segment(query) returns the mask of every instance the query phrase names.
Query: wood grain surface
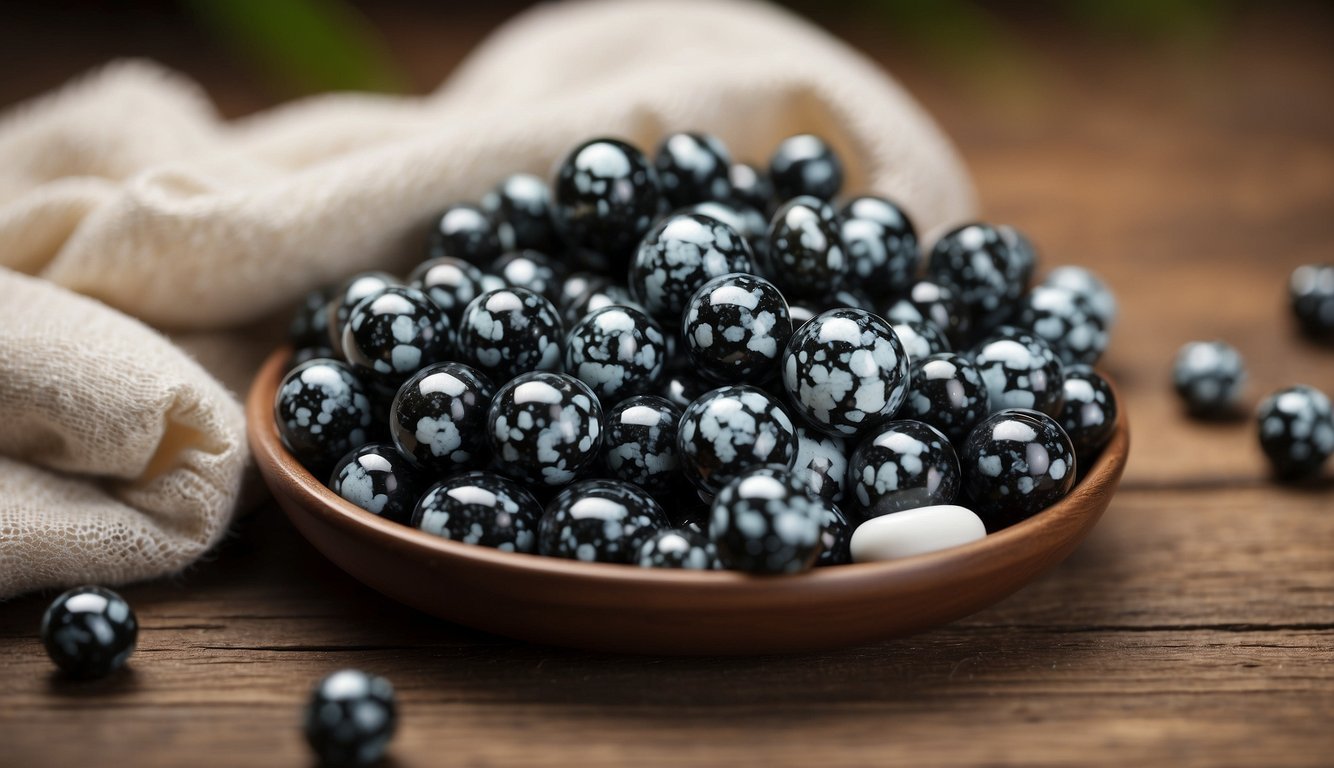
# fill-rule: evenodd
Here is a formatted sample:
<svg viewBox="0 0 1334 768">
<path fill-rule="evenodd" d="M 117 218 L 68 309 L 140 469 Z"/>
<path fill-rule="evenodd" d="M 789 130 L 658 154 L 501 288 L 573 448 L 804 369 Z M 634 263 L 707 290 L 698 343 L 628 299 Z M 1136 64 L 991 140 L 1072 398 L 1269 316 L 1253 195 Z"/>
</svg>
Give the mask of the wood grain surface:
<svg viewBox="0 0 1334 768">
<path fill-rule="evenodd" d="M 35 636 L 48 594 L 0 604 L 0 765 L 308 765 L 298 728 L 300 707 L 312 682 L 333 669 L 352 665 L 389 676 L 399 690 L 402 718 L 390 765 L 1197 765 L 1334 766 L 1334 483 L 1283 488 L 1269 482 L 1249 420 L 1202 424 L 1184 420 L 1167 381 L 1172 355 L 1188 339 L 1224 338 L 1239 346 L 1251 366 L 1250 404 L 1267 391 L 1300 381 L 1334 391 L 1334 352 L 1295 337 L 1283 302 L 1286 276 L 1297 263 L 1330 259 L 1334 228 L 1334 21 L 1329 10 L 1313 5 L 1248 11 L 1231 32 L 1196 49 L 1079 36 L 1036 19 L 1022 27 L 1022 67 L 947 66 L 882 26 L 832 18 L 822 21 L 893 70 L 953 136 L 975 174 L 988 217 L 1018 224 L 1041 245 L 1045 265 L 1082 262 L 1108 277 L 1124 307 L 1106 363 L 1123 390 L 1136 441 L 1121 492 L 1084 547 L 1050 574 L 992 609 L 928 634 L 830 654 L 742 659 L 669 659 L 604 656 L 520 644 L 435 621 L 382 599 L 323 561 L 270 505 L 245 518 L 218 552 L 179 578 L 123 589 L 141 619 L 140 647 L 126 675 L 78 686 L 55 675 Z M 230 115 L 253 110 L 270 100 L 216 61 L 173 38 L 126 30 L 122 49 L 104 41 L 79 48 L 81 29 L 39 46 L 33 21 L 20 19 L 0 41 L 28 76 L 0 78 L 0 105 L 31 95 L 113 53 L 148 52 L 200 78 Z M 483 13 L 448 21 L 396 6 L 378 18 L 422 83 L 432 83 L 498 20 Z"/>
</svg>

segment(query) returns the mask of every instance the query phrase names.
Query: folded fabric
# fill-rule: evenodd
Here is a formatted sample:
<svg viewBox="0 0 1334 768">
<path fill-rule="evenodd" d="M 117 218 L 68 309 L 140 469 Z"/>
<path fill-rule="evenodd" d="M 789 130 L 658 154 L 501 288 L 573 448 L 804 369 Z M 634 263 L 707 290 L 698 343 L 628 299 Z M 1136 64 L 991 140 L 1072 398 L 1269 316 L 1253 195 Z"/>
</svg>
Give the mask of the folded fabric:
<svg viewBox="0 0 1334 768">
<path fill-rule="evenodd" d="M 247 456 L 237 393 L 264 347 L 278 342 L 238 330 L 286 309 L 305 291 L 364 268 L 406 271 L 417 258 L 431 214 L 452 201 L 478 197 L 509 172 L 545 174 L 572 145 L 593 135 L 616 135 L 649 149 L 668 131 L 696 128 L 717 134 L 739 158 L 761 161 L 783 137 L 798 132 L 819 132 L 848 160 L 847 191 L 881 193 L 900 201 L 925 232 L 970 215 L 973 191 L 955 153 L 929 118 L 898 85 L 850 48 L 781 10 L 750 2 L 600 1 L 537 7 L 498 30 L 435 94 L 410 98 L 341 93 L 310 98 L 238 121 L 221 121 L 197 86 L 149 63 L 121 61 L 0 117 L 0 474 L 0 596 L 84 581 L 118 583 L 172 572 L 194 560 L 224 533 L 235 509 Z"/>
</svg>

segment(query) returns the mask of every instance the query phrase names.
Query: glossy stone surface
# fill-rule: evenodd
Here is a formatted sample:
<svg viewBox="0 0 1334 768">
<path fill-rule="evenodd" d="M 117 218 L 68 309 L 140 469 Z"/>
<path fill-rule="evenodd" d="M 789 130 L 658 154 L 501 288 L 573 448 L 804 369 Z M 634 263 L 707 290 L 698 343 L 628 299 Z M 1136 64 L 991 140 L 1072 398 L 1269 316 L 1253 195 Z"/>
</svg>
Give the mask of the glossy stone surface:
<svg viewBox="0 0 1334 768">
<path fill-rule="evenodd" d="M 821 551 L 815 563 L 816 567 L 843 565 L 851 562 L 850 541 L 853 531 L 853 527 L 849 520 L 839 507 L 831 503 L 825 506 L 822 520 L 821 543 Z"/>
<path fill-rule="evenodd" d="M 325 479 L 334 464 L 350 451 L 368 441 L 373 421 L 370 399 L 365 385 L 348 364 L 330 359 L 314 359 L 297 366 L 286 374 L 279 385 L 275 400 L 275 419 L 280 438 L 289 452 L 318 478 Z"/>
<path fill-rule="evenodd" d="M 850 272 L 851 263 L 841 238 L 838 221 L 828 204 L 811 196 L 802 196 L 790 200 L 780 206 L 773 217 L 765 237 L 765 245 L 759 263 L 761 273 L 776 284 L 786 295 L 796 297 L 825 295 L 841 287 Z"/>
<path fill-rule="evenodd" d="M 914 420 L 898 420 L 890 422 L 860 442 L 849 459 L 848 474 L 849 493 L 858 513 L 864 519 L 920 507 L 954 503 L 959 491 L 961 476 L 959 460 L 948 438 L 932 426 Z"/>
<path fill-rule="evenodd" d="M 951 288 L 929 280 L 919 280 L 904 294 L 890 301 L 881 315 L 893 324 L 912 322 L 928 322 L 941 330 L 952 345 L 957 346 L 966 342 L 971 332 L 972 324 L 966 308 Z"/>
<path fill-rule="evenodd" d="M 979 423 L 967 439 L 960 453 L 964 495 L 974 512 L 986 523 L 989 530 L 997 530 L 1032 516 L 1064 497 L 1073 486 L 1076 474 L 1076 460 L 1072 443 L 1058 423 L 1047 414 L 1025 409 L 1011 409 L 998 412 Z"/>
<path fill-rule="evenodd" d="M 685 409 L 678 428 L 678 447 L 685 475 L 700 489 L 714 494 L 732 478 L 750 469 L 761 466 L 776 466 L 786 470 L 791 468 L 798 448 L 795 428 L 790 418 L 779 403 L 763 391 L 750 385 L 734 385 L 712 390 L 699 397 Z"/>
<path fill-rule="evenodd" d="M 716 384 L 703 378 L 692 368 L 679 364 L 669 365 L 659 392 L 664 398 L 683 409 L 705 393 L 715 388 Z"/>
<path fill-rule="evenodd" d="M 748 163 L 734 163 L 729 170 L 729 179 L 731 187 L 731 197 L 746 204 L 763 214 L 767 213 L 775 204 L 775 191 L 767 173 Z"/>
<path fill-rule="evenodd" d="M 422 292 L 412 288 L 392 287 L 365 299 L 352 310 L 343 334 L 343 347 L 346 358 L 362 377 L 395 388 L 422 367 L 448 359 L 453 355 L 452 330 L 449 319 L 439 307 Z"/>
<path fill-rule="evenodd" d="M 603 437 L 603 411 L 594 393 L 580 380 L 566 374 L 547 372 L 533 372 L 518 377 L 501 386 L 493 399 L 488 416 L 488 434 L 497 468 L 504 473 L 535 486 L 559 487 L 575 480 L 599 455 Z"/>
<path fill-rule="evenodd" d="M 840 234 L 851 263 L 849 282 L 853 282 L 877 301 L 883 301 L 909 290 L 916 277 L 920 261 L 918 238 L 914 226 L 903 210 L 887 199 L 871 196 L 858 196 L 844 203 L 839 212 Z"/>
<path fill-rule="evenodd" d="M 724 145 L 715 136 L 693 132 L 682 132 L 667 135 L 658 147 L 655 158 L 655 166 L 663 194 L 673 206 L 683 206 L 707 200 L 727 198 L 731 191 L 729 177 L 730 155 Z"/>
<path fill-rule="evenodd" d="M 723 383 L 762 383 L 777 375 L 782 353 L 792 333 L 786 300 L 773 283 L 753 275 L 731 274 L 712 279 L 701 287 L 690 300 L 684 317 L 683 334 L 686 349 L 698 370 L 708 377 Z"/>
<path fill-rule="evenodd" d="M 411 525 L 421 531 L 462 543 L 489 547 L 508 552 L 532 553 L 536 551 L 538 526 L 543 510 L 538 501 L 517 482 L 494 473 L 485 471 L 473 471 L 452 476 L 430 487 L 420 499 L 411 517 Z"/>
<path fill-rule="evenodd" d="M 1031 261 L 992 225 L 972 222 L 952 230 L 941 237 L 934 245 L 927 266 L 928 276 L 933 280 L 952 289 L 970 316 L 974 335 L 986 333 L 1006 319 L 1015 303 L 1027 288 L 1026 276 L 1032 269 Z"/>
<path fill-rule="evenodd" d="M 657 215 L 661 193 L 657 175 L 647 159 L 637 148 L 619 140 L 602 138 L 591 140 L 575 148 L 559 166 L 553 190 L 553 220 L 563 239 L 573 247 L 602 255 L 613 265 L 624 264 Z"/>
<path fill-rule="evenodd" d="M 464 311 L 457 333 L 458 356 L 497 383 L 504 382 L 526 372 L 555 370 L 559 367 L 564 333 L 564 326 L 554 306 L 543 296 L 522 288 L 503 288 L 482 294 L 472 301 Z"/>
<path fill-rule="evenodd" d="M 806 482 L 810 490 L 818 496 L 834 502 L 843 502 L 848 464 L 847 457 L 849 450 L 845 441 L 822 433 L 804 425 L 799 425 L 796 430 L 799 447 L 792 468 L 793 474 Z"/>
<path fill-rule="evenodd" d="M 1334 264 L 1310 264 L 1297 267 L 1289 278 L 1289 298 L 1291 310 L 1302 330 L 1314 337 L 1334 341 Z"/>
<path fill-rule="evenodd" d="M 1118 404 L 1109 382 L 1089 366 L 1083 365 L 1065 367 L 1063 387 L 1064 402 L 1058 421 L 1071 440 L 1081 465 L 1085 466 L 1105 445 L 1113 433 L 1118 415 Z"/>
<path fill-rule="evenodd" d="M 1117 320 L 1118 306 L 1114 294 L 1101 278 L 1085 267 L 1073 265 L 1063 265 L 1052 269 L 1042 280 L 1043 285 L 1065 288 L 1080 295 L 1109 332 Z"/>
<path fill-rule="evenodd" d="M 902 345 L 887 322 L 873 313 L 852 309 L 838 309 L 823 313 L 793 333 L 784 355 L 782 382 L 790 402 L 798 414 L 819 429 L 831 435 L 847 437 L 871 430 L 894 416 L 908 395 L 908 361 Z"/>
<path fill-rule="evenodd" d="M 501 253 L 501 243 L 492 220 L 488 214 L 476 205 L 461 203 L 447 207 L 436 219 L 429 233 L 427 241 L 427 258 L 453 257 L 481 266 L 489 263 Z"/>
<path fill-rule="evenodd" d="M 449 318 L 452 328 L 457 328 L 464 309 L 475 297 L 483 293 L 483 273 L 474 265 L 461 259 L 449 257 L 442 257 L 421 262 L 408 277 L 408 285 L 426 294 Z"/>
<path fill-rule="evenodd" d="M 1106 350 L 1109 338 L 1104 322 L 1083 295 L 1072 290 L 1057 286 L 1041 285 L 1035 287 L 1024 296 L 1015 310 L 1013 321 L 1014 325 L 1029 331 L 1048 343 L 1065 364 L 1095 364 Z"/>
<path fill-rule="evenodd" d="M 288 341 L 296 349 L 316 347 L 325 347 L 329 346 L 328 314 L 327 309 L 333 290 L 327 286 L 308 292 L 293 312 L 288 328 Z"/>
<path fill-rule="evenodd" d="M 590 562 L 629 563 L 637 559 L 642 544 L 656 532 L 670 525 L 664 510 L 646 491 L 630 483 L 608 480 L 585 480 L 565 489 L 547 505 L 539 525 L 539 550 L 542 555 Z"/>
<path fill-rule="evenodd" d="M 388 288 L 401 285 L 400 281 L 394 276 L 384 272 L 368 271 L 350 277 L 333 291 L 326 309 L 326 317 L 325 326 L 329 334 L 328 345 L 340 359 L 343 358 L 343 333 L 352 309 L 363 300 Z"/>
<path fill-rule="evenodd" d="M 952 353 L 944 353 L 919 360 L 913 363 L 910 370 L 910 393 L 899 415 L 927 423 L 939 430 L 956 445 L 961 444 L 976 424 L 991 413 L 989 393 L 975 365 L 965 356 Z"/>
<path fill-rule="evenodd" d="M 759 210 L 739 201 L 731 200 L 710 200 L 691 205 L 677 211 L 678 214 L 696 214 L 710 217 L 726 224 L 741 234 L 751 247 L 753 253 L 758 253 L 764 244 L 764 238 L 769 226 L 769 219 Z"/>
<path fill-rule="evenodd" d="M 823 546 L 822 536 L 826 515 L 832 504 L 810 493 L 804 482 L 784 468 L 759 467 L 738 475 L 720 490 L 711 507 L 710 536 L 724 568 L 754 573 L 791 574 L 807 570 L 813 566 Z"/>
<path fill-rule="evenodd" d="M 993 412 L 1009 408 L 1027 408 L 1037 410 L 1053 417 L 1059 415 L 1063 400 L 1063 366 L 1056 354 L 1046 342 L 1032 334 L 1012 327 L 1002 327 L 997 330 L 997 335 L 983 340 L 974 350 L 973 361 L 988 391 L 990 406 Z"/>
<path fill-rule="evenodd" d="M 371 443 L 356 448 L 340 460 L 333 470 L 327 484 L 331 490 L 345 500 L 377 516 L 402 524 L 407 524 L 425 486 L 420 470 L 388 443 Z"/>
<path fill-rule="evenodd" d="M 1173 365 L 1173 386 L 1191 415 L 1204 418 L 1229 417 L 1238 411 L 1248 376 L 1242 356 L 1233 346 L 1221 341 L 1201 342 L 1186 343 L 1178 352 Z"/>
<path fill-rule="evenodd" d="M 953 505 L 941 505 L 918 508 L 878 517 L 863 522 L 852 533 L 850 546 L 852 560 L 859 563 L 881 562 L 935 552 L 983 539 L 987 533 L 985 524 L 975 513 L 965 507 Z"/>
<path fill-rule="evenodd" d="M 311 692 L 305 711 L 304 736 L 322 766 L 370 766 L 382 758 L 397 727 L 397 708 L 394 689 L 386 679 L 353 669 L 342 669 L 322 679 Z"/>
<path fill-rule="evenodd" d="M 911 366 L 916 361 L 924 359 L 933 355 L 951 352 L 951 346 L 945 334 L 933 324 L 925 321 L 910 321 L 891 325 L 903 345 Z"/>
<path fill-rule="evenodd" d="M 592 287 L 568 303 L 562 314 L 566 328 L 572 328 L 591 313 L 604 308 L 613 306 L 628 307 L 641 311 L 645 311 L 633 298 L 628 288 L 617 284 L 607 283 Z"/>
<path fill-rule="evenodd" d="M 655 494 L 667 493 L 681 480 L 681 464 L 677 441 L 678 425 L 683 412 L 682 407 L 659 396 L 643 395 L 627 398 L 606 411 L 603 462 L 607 471 L 613 478 L 633 483 Z"/>
<path fill-rule="evenodd" d="M 446 473 L 484 466 L 490 457 L 490 446 L 485 434 L 488 412 L 495 389 L 491 381 L 477 370 L 461 363 L 447 362 L 426 367 L 415 374 L 400 387 L 390 407 L 389 427 L 391 437 L 398 450 L 421 467 L 434 473 Z"/>
<path fill-rule="evenodd" d="M 93 586 L 82 586 L 65 591 L 49 605 L 42 618 L 40 636 L 48 656 L 68 677 L 79 679 L 104 678 L 123 667 L 136 647 L 138 623 L 134 612 L 122 597 L 109 589 Z"/>
<path fill-rule="evenodd" d="M 742 236 L 733 228 L 713 218 L 697 214 L 678 214 L 664 219 L 647 234 L 637 252 L 629 274 L 629 287 L 634 300 L 662 323 L 678 324 L 691 297 L 704 283 L 713 278 L 733 272 L 750 273 L 754 271 L 751 249 Z"/>
<path fill-rule="evenodd" d="M 533 250 L 521 250 L 503 254 L 489 265 L 488 272 L 499 277 L 510 287 L 523 288 L 544 296 L 554 304 L 559 297 L 565 270 L 563 265 L 546 254 Z"/>
<path fill-rule="evenodd" d="M 554 302 L 555 306 L 564 314 L 573 302 L 579 299 L 590 291 L 604 288 L 614 283 L 604 275 L 587 271 L 576 271 L 566 275 L 562 280 Z"/>
<path fill-rule="evenodd" d="M 700 532 L 682 529 L 666 529 L 657 532 L 642 544 L 635 558 L 635 563 L 641 567 L 698 570 L 709 570 L 715 567 L 716 559 L 712 546 L 707 537 Z"/>
<path fill-rule="evenodd" d="M 518 173 L 507 177 L 481 199 L 480 206 L 492 220 L 502 251 L 511 251 L 529 249 L 546 252 L 555 247 L 558 241 L 551 218 L 552 200 L 550 189 L 544 180 L 532 174 Z"/>
<path fill-rule="evenodd" d="M 1297 385 L 1278 390 L 1264 400 L 1257 410 L 1258 434 L 1261 447 L 1278 478 L 1285 480 L 1298 480 L 1318 475 L 1323 464 L 1334 451 L 1334 415 L 1329 398 L 1319 390 L 1305 385 Z"/>
<path fill-rule="evenodd" d="M 799 134 L 782 141 L 770 158 L 769 175 L 775 190 L 777 200 L 784 201 L 803 195 L 810 195 L 826 201 L 832 200 L 839 192 L 843 183 L 843 171 L 842 164 L 835 152 L 819 137 L 809 134 Z"/>
<path fill-rule="evenodd" d="M 615 403 L 627 397 L 654 391 L 662 379 L 666 355 L 666 340 L 659 325 L 637 309 L 620 306 L 608 306 L 585 316 L 567 335 L 564 346 L 564 367 L 567 372 L 583 381 L 606 403 Z"/>
</svg>

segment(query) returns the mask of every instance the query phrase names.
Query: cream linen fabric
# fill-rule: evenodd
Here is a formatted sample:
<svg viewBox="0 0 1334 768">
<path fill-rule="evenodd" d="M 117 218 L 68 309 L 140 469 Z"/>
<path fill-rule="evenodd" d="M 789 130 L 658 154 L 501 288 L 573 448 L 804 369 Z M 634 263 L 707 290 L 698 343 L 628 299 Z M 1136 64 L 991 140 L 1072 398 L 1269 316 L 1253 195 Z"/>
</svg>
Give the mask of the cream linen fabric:
<svg viewBox="0 0 1334 768">
<path fill-rule="evenodd" d="M 741 159 L 762 160 L 783 136 L 806 131 L 824 134 L 848 161 L 847 191 L 875 191 L 902 201 L 923 231 L 966 217 L 974 206 L 969 180 L 945 137 L 899 86 L 843 44 L 782 11 L 752 2 L 600 1 L 538 7 L 500 28 L 435 94 L 410 98 L 341 93 L 307 99 L 241 120 L 222 122 L 196 85 L 148 63 L 118 62 L 0 117 L 0 596 L 87 581 L 117 584 L 180 570 L 218 541 L 235 510 L 247 457 L 238 394 L 268 341 L 237 330 L 283 310 L 308 289 L 367 267 L 405 271 L 416 258 L 429 215 L 450 201 L 476 198 L 508 173 L 524 170 L 546 175 L 561 154 L 591 134 L 619 135 L 648 148 L 671 129 L 702 129 L 718 134 Z"/>
</svg>

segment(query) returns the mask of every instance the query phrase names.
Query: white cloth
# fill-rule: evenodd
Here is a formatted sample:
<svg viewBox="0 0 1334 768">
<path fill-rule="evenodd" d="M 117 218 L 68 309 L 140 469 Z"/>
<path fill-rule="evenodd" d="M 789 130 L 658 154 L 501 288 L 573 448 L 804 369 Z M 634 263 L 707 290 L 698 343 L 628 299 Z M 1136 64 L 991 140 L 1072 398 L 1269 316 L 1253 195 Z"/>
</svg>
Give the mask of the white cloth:
<svg viewBox="0 0 1334 768">
<path fill-rule="evenodd" d="M 617 135 L 650 149 L 665 132 L 692 128 L 717 133 L 739 158 L 761 161 L 786 134 L 811 131 L 826 137 L 848 162 L 846 190 L 882 193 L 902 202 L 924 232 L 968 216 L 974 205 L 968 178 L 947 140 L 903 90 L 858 53 L 785 12 L 753 2 L 597 1 L 537 7 L 499 29 L 438 91 L 422 98 L 330 93 L 240 120 L 223 122 L 195 84 L 149 63 L 120 61 L 0 116 L 0 461 L 0 596 L 86 581 L 118 583 L 178 571 L 217 541 L 233 514 L 248 457 L 237 393 L 271 339 L 258 339 L 237 329 L 286 309 L 308 289 L 368 267 L 404 271 L 420 257 L 422 236 L 432 213 L 453 201 L 477 198 L 509 172 L 547 173 L 566 150 L 592 135 Z M 149 326 L 174 334 L 175 344 Z"/>
</svg>

